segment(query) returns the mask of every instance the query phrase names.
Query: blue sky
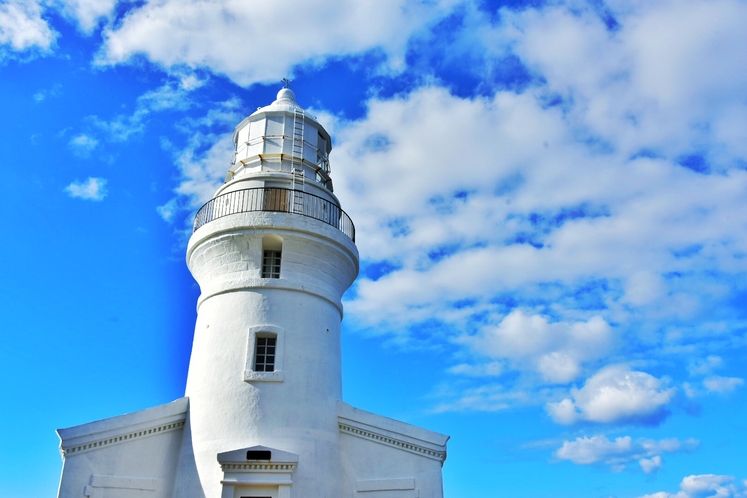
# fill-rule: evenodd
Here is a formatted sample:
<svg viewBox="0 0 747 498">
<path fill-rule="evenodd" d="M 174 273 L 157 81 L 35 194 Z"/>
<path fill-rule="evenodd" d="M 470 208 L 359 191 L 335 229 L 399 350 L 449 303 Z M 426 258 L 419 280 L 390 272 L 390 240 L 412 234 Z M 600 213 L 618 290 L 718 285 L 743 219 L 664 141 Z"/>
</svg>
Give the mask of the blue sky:
<svg viewBox="0 0 747 498">
<path fill-rule="evenodd" d="M 253 110 L 272 101 L 283 77 L 290 77 L 299 100 L 333 135 L 332 172 L 337 196 L 356 224 L 362 274 L 345 297 L 343 391 L 350 404 L 452 435 L 443 479 L 447 497 L 747 497 L 745 352 L 747 340 L 747 2 L 740 0 L 569 0 L 565 1 L 381 0 L 299 2 L 56 0 L 0 0 L 0 153 L 4 243 L 0 248 L 4 347 L 0 351 L 3 409 L 0 413 L 0 498 L 54 495 L 61 467 L 55 430 L 168 402 L 183 395 L 199 290 L 185 267 L 184 254 L 193 212 L 214 193 L 230 164 L 232 128 Z"/>
</svg>

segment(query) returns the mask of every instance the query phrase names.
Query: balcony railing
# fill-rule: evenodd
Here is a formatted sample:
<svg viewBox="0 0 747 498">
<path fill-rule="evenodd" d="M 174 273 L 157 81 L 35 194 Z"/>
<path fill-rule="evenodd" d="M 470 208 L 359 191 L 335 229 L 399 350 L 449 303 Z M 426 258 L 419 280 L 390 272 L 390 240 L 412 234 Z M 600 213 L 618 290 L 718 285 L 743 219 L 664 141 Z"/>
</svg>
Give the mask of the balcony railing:
<svg viewBox="0 0 747 498">
<path fill-rule="evenodd" d="M 220 195 L 210 200 L 199 209 L 195 217 L 194 226 L 194 231 L 206 224 L 216 219 L 233 214 L 258 211 L 271 212 L 282 212 L 310 217 L 328 224 L 338 229 L 355 242 L 355 227 L 349 216 L 336 204 L 318 196 L 298 190 L 278 188 L 261 187 L 234 191 Z"/>
</svg>

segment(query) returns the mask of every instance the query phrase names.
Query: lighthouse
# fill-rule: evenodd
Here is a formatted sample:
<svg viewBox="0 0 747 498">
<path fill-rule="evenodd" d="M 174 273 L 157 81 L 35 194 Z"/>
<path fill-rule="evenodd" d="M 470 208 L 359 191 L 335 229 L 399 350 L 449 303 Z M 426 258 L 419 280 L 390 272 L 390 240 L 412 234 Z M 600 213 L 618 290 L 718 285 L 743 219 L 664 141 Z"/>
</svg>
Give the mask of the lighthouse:
<svg viewBox="0 0 747 498">
<path fill-rule="evenodd" d="M 359 255 L 355 243 L 355 226 L 333 191 L 330 163 L 331 139 L 324 127 L 298 104 L 291 88 L 282 88 L 272 104 L 260 108 L 240 122 L 233 133 L 234 153 L 224 183 L 195 216 L 194 231 L 187 246 L 187 265 L 200 287 L 193 346 L 184 398 L 168 404 L 59 431 L 64 464 L 58 497 L 269 498 L 379 498 L 442 497 L 441 468 L 446 457 L 447 436 L 355 408 L 342 400 L 341 349 L 342 296 L 358 275 Z"/>
</svg>

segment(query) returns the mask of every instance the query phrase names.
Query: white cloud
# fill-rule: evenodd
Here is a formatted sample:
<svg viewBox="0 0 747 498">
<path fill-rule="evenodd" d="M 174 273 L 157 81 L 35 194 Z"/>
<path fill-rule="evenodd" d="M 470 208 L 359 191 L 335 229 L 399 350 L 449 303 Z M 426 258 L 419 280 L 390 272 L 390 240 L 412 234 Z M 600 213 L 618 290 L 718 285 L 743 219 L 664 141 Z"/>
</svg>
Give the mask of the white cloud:
<svg viewBox="0 0 747 498">
<path fill-rule="evenodd" d="M 667 406 L 674 396 L 675 390 L 667 387 L 665 382 L 644 372 L 630 370 L 627 365 L 612 365 L 601 370 L 587 380 L 581 389 L 573 388 L 570 397 L 557 402 L 547 403 L 547 409 L 554 421 L 563 424 L 572 424 L 581 420 L 600 423 L 625 422 L 638 422 L 647 423 L 659 421 Z"/>
<path fill-rule="evenodd" d="M 612 440 L 603 435 L 588 437 L 579 437 L 572 441 L 564 441 L 563 445 L 555 452 L 555 456 L 562 460 L 567 460 L 580 465 L 602 464 L 608 466 L 615 471 L 623 470 L 629 462 L 637 462 L 645 474 L 658 471 L 663 464 L 662 454 L 684 451 L 691 451 L 699 445 L 698 440 L 690 439 L 682 442 L 675 438 L 658 441 L 647 439 L 640 439 L 635 441 L 629 436 L 618 437 Z"/>
<path fill-rule="evenodd" d="M 689 371 L 691 375 L 704 375 L 710 373 L 714 369 L 719 367 L 723 364 L 723 360 L 721 357 L 714 355 L 710 355 L 703 359 L 696 359 L 690 362 Z"/>
<path fill-rule="evenodd" d="M 734 0 L 703 1 L 699 0 L 675 1 L 643 2 L 634 9 L 622 6 L 612 9 L 620 28 L 610 32 L 592 6 L 574 5 L 575 9 L 560 5 L 514 12 L 504 9 L 504 28 L 513 48 L 526 64 L 545 78 L 549 89 L 579 104 L 573 107 L 574 118 L 591 131 L 632 154 L 645 146 L 668 152 L 685 149 L 706 139 L 723 138 L 710 136 L 699 126 L 705 121 L 720 123 L 732 105 L 743 106 L 747 77 L 738 66 L 747 59 L 747 35 L 743 28 L 747 15 L 747 4 Z M 742 130 L 737 141 L 729 140 L 727 144 L 731 152 L 744 151 Z"/>
<path fill-rule="evenodd" d="M 503 293 L 542 295 L 535 286 L 547 283 L 574 286 L 594 278 L 629 282 L 625 302 L 637 308 L 656 299 L 666 299 L 651 313 L 679 317 L 697 312 L 701 286 L 686 289 L 698 297 L 668 292 L 665 272 L 696 270 L 703 265 L 717 270 L 743 271 L 746 265 L 738 258 L 745 245 L 734 232 L 733 216 L 745 207 L 746 174 L 738 169 L 721 176 L 698 175 L 667 160 L 599 155 L 576 140 L 559 109 L 542 109 L 537 93 L 500 93 L 490 100 L 456 98 L 437 88 L 427 88 L 390 101 L 371 101 L 367 119 L 351 123 L 337 123 L 337 147 L 332 157 L 338 194 L 357 225 L 360 252 L 370 261 L 388 261 L 395 270 L 375 281 L 364 278 L 358 281 L 357 298 L 347 306 L 356 318 L 379 328 L 389 322 L 392 330 L 405 330 L 409 324 L 434 317 L 446 319 L 453 302 L 471 300 L 454 318 L 494 310 L 488 302 Z M 607 291 L 602 306 L 612 305 L 616 294 Z M 688 248 L 694 253 L 684 258 L 678 252 Z M 703 292 L 704 299 L 714 299 L 716 295 Z"/>
<path fill-rule="evenodd" d="M 439 336 L 463 347 L 451 372 L 473 377 L 487 373 L 491 361 L 549 384 L 573 381 L 627 344 L 611 338 L 641 339 L 637 353 L 656 362 L 662 352 L 682 355 L 693 336 L 706 342 L 711 335 L 726 341 L 737 325 L 730 302 L 747 269 L 747 172 L 736 166 L 747 158 L 746 91 L 744 67 L 744 3 L 728 0 L 612 4 L 620 27 L 611 31 L 588 4 L 578 0 L 572 10 L 556 3 L 514 11 L 502 9 L 495 24 L 477 15 L 463 31 L 453 33 L 461 47 L 501 56 L 513 52 L 538 78 L 521 92 L 499 91 L 487 97 L 460 98 L 437 86 L 422 87 L 390 98 L 371 98 L 364 118 L 352 122 L 320 112 L 320 118 L 336 139 L 331 161 L 337 196 L 355 222 L 363 272 L 345 305 L 348 325 L 409 340 L 422 324 L 438 325 Z M 166 0 L 134 9 L 119 27 L 109 29 L 102 61 L 116 64 L 139 52 L 167 67 L 203 66 L 245 83 L 278 78 L 300 61 L 321 62 L 324 53 L 356 53 L 381 43 L 362 31 L 354 44 L 344 36 L 330 42 L 327 31 L 304 47 L 283 46 L 285 25 L 266 35 L 277 7 L 268 4 L 257 14 L 258 31 L 225 29 L 226 23 L 245 26 L 244 7 L 228 1 L 213 12 L 200 2 L 180 8 Z M 609 383 L 608 390 L 631 399 L 628 409 L 592 389 L 602 372 L 551 407 L 557 421 L 610 421 L 656 418 L 669 403 L 674 392 L 648 373 L 625 370 L 629 380 Z M 224 179 L 231 150 L 230 138 L 214 131 L 172 151 L 182 176 L 174 198 L 161 208 L 168 218 L 176 206 L 194 208 L 209 198 Z M 491 409 L 512 401 L 503 393 L 486 386 L 459 406 Z M 256 35 L 259 43 L 237 53 L 235 35 L 248 47 Z M 333 32 L 348 29 L 346 23 L 331 23 Z M 331 17 L 351 15 L 348 5 Z M 411 22 L 393 16 L 392 27 Z M 202 36 L 219 40 L 216 45 L 203 43 Z M 385 49 L 395 54 L 399 38 Z M 419 28 L 400 30 L 404 39 Z M 587 336 L 576 335 L 577 330 L 598 331 Z M 692 25 L 702 16 L 706 28 Z M 377 265 L 387 271 L 366 273 Z M 488 66 L 475 64 L 476 75 Z M 718 314 L 704 322 L 705 312 Z"/>
<path fill-rule="evenodd" d="M 103 120 L 94 115 L 89 117 L 92 123 L 106 134 L 108 140 L 115 142 L 127 141 L 130 137 L 143 132 L 146 126 L 148 118 L 155 112 L 170 110 L 185 110 L 192 106 L 191 92 L 201 87 L 206 81 L 189 72 L 182 72 L 166 82 L 161 86 L 153 90 L 146 92 L 138 98 L 134 112 L 128 115 L 119 115 L 111 120 Z"/>
<path fill-rule="evenodd" d="M 0 4 L 0 59 L 8 53 L 35 50 L 46 51 L 50 49 L 55 40 L 57 35 L 42 17 L 42 8 L 39 2 L 32 0 L 11 0 Z"/>
<path fill-rule="evenodd" d="M 182 65 L 207 68 L 216 73 L 225 74 L 240 84 L 247 85 L 257 82 L 275 81 L 290 74 L 294 66 L 304 63 L 322 63 L 327 57 L 359 54 L 374 49 L 383 49 L 393 67 L 402 66 L 406 42 L 412 33 L 447 12 L 454 0 L 440 0 L 433 2 L 412 2 L 405 0 L 363 0 L 355 2 L 332 0 L 310 3 L 295 3 L 289 11 L 287 5 L 275 2 L 249 3 L 241 0 L 197 1 L 187 3 L 177 0 L 147 1 L 129 12 L 120 24 L 105 31 L 105 44 L 99 58 L 101 63 L 122 63 L 139 53 L 168 68 Z"/>
<path fill-rule="evenodd" d="M 663 461 L 660 455 L 657 455 L 650 458 L 643 458 L 639 460 L 639 464 L 644 473 L 649 474 L 649 473 L 658 472 L 661 468 L 663 464 Z"/>
<path fill-rule="evenodd" d="M 81 31 L 86 34 L 90 34 L 100 23 L 103 20 L 110 20 L 118 0 L 60 0 L 62 13 L 67 17 L 76 21 Z"/>
<path fill-rule="evenodd" d="M 102 119 L 95 115 L 87 116 L 87 120 L 91 127 L 97 131 L 98 138 L 91 132 L 77 134 L 67 143 L 70 148 L 78 157 L 87 158 L 97 148 L 101 139 L 111 142 L 123 142 L 143 132 L 146 128 L 149 119 L 154 113 L 166 111 L 182 111 L 190 108 L 193 104 L 191 92 L 201 87 L 207 81 L 188 71 L 177 71 L 173 76 L 156 89 L 148 91 L 137 98 L 134 111 L 130 114 L 120 114 L 109 120 Z M 197 143 L 204 145 L 205 141 L 211 139 L 215 136 L 207 133 L 191 138 L 192 147 L 197 147 Z M 46 98 L 48 92 L 37 92 L 33 98 L 39 102 Z M 220 106 L 218 110 L 209 111 L 214 115 L 221 113 Z M 174 201 L 172 207 L 179 205 Z M 168 211 L 164 209 L 162 216 Z"/>
<path fill-rule="evenodd" d="M 89 177 L 86 181 L 74 181 L 64 189 L 71 197 L 96 201 L 101 201 L 107 196 L 107 187 L 106 189 L 107 180 L 102 178 Z"/>
<path fill-rule="evenodd" d="M 702 382 L 708 391 L 724 394 L 732 391 L 744 384 L 744 380 L 740 378 L 730 377 L 713 376 L 706 379 Z"/>
<path fill-rule="evenodd" d="M 164 221 L 171 222 L 179 211 L 178 200 L 174 198 L 170 200 L 165 204 L 157 207 L 157 211 Z"/>
<path fill-rule="evenodd" d="M 172 153 L 180 174 L 179 184 L 174 190 L 176 196 L 156 209 L 165 221 L 172 221 L 178 212 L 192 212 L 201 205 L 211 199 L 215 192 L 223 183 L 233 155 L 234 147 L 232 137 L 232 129 L 243 117 L 240 110 L 240 102 L 234 98 L 216 105 L 200 119 L 186 119 L 181 121 L 180 128 L 188 138 L 187 143 L 184 147 L 179 148 L 166 141 L 163 146 Z M 216 133 L 214 129 L 223 129 L 224 133 Z M 192 220 L 187 220 L 190 226 Z"/>
<path fill-rule="evenodd" d="M 639 498 L 703 498 L 707 497 L 716 498 L 734 498 L 746 496 L 744 483 L 735 483 L 734 477 L 725 475 L 704 474 L 700 475 L 691 475 L 684 478 L 680 484 L 680 491 L 676 493 L 660 492 L 644 495 Z"/>
<path fill-rule="evenodd" d="M 574 463 L 583 465 L 596 463 L 602 461 L 610 461 L 611 456 L 615 458 L 611 460 L 616 462 L 619 455 L 629 455 L 633 449 L 632 437 L 628 436 L 616 438 L 613 442 L 605 436 L 588 437 L 578 438 L 574 441 L 565 441 L 560 449 L 555 452 L 556 457 L 563 460 L 569 460 Z"/>
<path fill-rule="evenodd" d="M 501 385 L 484 385 L 479 387 L 467 389 L 461 389 L 456 392 L 439 393 L 439 398 L 451 398 L 451 400 L 440 403 L 432 410 L 437 413 L 448 412 L 482 411 L 493 412 L 504 410 L 517 405 L 526 405 L 536 403 L 535 396 L 531 391 L 508 389 Z"/>
<path fill-rule="evenodd" d="M 49 98 L 52 98 L 60 96 L 62 87 L 60 84 L 56 84 L 51 87 L 37 91 L 32 97 L 36 103 L 40 103 Z"/>
<path fill-rule="evenodd" d="M 484 329 L 478 336 L 462 339 L 474 350 L 475 354 L 496 358 L 512 360 L 519 368 L 527 368 L 537 371 L 546 382 L 555 383 L 567 383 L 577 378 L 581 372 L 583 362 L 604 356 L 609 349 L 612 339 L 609 325 L 600 317 L 593 317 L 586 322 L 567 323 L 563 322 L 549 323 L 546 318 L 538 315 L 529 316 L 520 310 L 515 310 L 505 317 L 497 326 Z"/>
<path fill-rule="evenodd" d="M 449 368 L 447 371 L 450 373 L 455 374 L 476 377 L 482 377 L 499 376 L 504 373 L 505 367 L 503 363 L 499 362 L 489 362 L 491 363 L 477 365 L 469 364 L 459 364 Z"/>
<path fill-rule="evenodd" d="M 656 301 L 666 294 L 667 286 L 662 276 L 645 271 L 638 271 L 628 278 L 626 284 L 625 293 L 623 300 L 637 306 L 646 305 Z"/>
<path fill-rule="evenodd" d="M 72 138 L 68 143 L 69 146 L 75 154 L 81 157 L 88 157 L 93 150 L 98 146 L 98 140 L 90 135 L 84 134 L 79 134 Z"/>
</svg>

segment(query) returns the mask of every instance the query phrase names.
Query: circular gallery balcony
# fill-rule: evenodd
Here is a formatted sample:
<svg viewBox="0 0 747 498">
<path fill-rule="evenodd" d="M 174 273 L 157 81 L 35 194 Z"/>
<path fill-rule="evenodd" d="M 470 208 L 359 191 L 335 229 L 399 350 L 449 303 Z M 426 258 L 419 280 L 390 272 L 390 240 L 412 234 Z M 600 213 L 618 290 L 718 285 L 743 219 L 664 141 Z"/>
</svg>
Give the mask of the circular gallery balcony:
<svg viewBox="0 0 747 498">
<path fill-rule="evenodd" d="M 282 212 L 314 218 L 335 227 L 355 242 L 355 228 L 351 219 L 339 206 L 328 200 L 300 190 L 269 187 L 260 187 L 233 191 L 217 196 L 206 203 L 197 211 L 194 222 L 194 231 L 206 224 L 216 219 L 233 214 L 258 211 L 273 212 Z"/>
</svg>

